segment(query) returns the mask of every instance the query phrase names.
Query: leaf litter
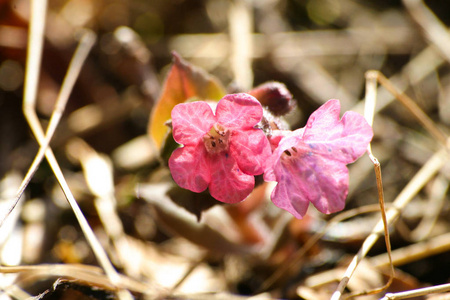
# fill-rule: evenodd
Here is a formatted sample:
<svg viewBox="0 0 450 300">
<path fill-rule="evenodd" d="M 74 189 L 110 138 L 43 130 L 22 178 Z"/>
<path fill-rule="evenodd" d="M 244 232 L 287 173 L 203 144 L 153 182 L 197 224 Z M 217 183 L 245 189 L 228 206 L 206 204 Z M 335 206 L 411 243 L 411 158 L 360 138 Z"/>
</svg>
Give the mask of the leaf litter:
<svg viewBox="0 0 450 300">
<path fill-rule="evenodd" d="M 355 255 L 361 248 L 367 257 L 361 260 L 350 277 L 344 293 L 376 289 L 388 282 L 389 264 L 384 243 L 377 242 L 383 231 L 376 211 L 378 195 L 372 163 L 365 157 L 349 166 L 350 190 L 343 215 L 323 216 L 310 208 L 304 220 L 296 220 L 269 202 L 272 183 L 261 183 L 247 200 L 235 205 L 218 205 L 204 197 L 208 205 L 198 207 L 196 193 L 167 193 L 175 187 L 164 161 L 158 159 L 159 146 L 142 147 L 132 142 L 146 137 L 151 108 L 155 103 L 174 49 L 190 65 L 198 65 L 228 85 L 226 93 L 246 90 L 253 75 L 255 86 L 273 80 L 284 83 L 295 98 L 296 106 L 286 119 L 292 129 L 303 127 L 309 115 L 328 99 L 339 98 L 345 111 L 353 110 L 363 114 L 364 74 L 369 69 L 379 69 L 399 92 L 394 94 L 381 83 L 377 89 L 372 150 L 381 163 L 388 222 L 396 221 L 390 227 L 395 276 L 389 289 L 367 299 L 402 299 L 448 292 L 449 210 L 447 192 L 448 181 L 446 145 L 446 122 L 447 42 L 445 2 L 426 3 L 406 0 L 395 4 L 342 1 L 331 7 L 327 1 L 242 3 L 234 7 L 223 1 L 181 2 L 175 11 L 169 4 L 142 3 L 140 8 L 121 1 L 102 5 L 93 1 L 71 1 L 48 4 L 44 47 L 37 94 L 38 120 L 33 126 L 47 126 L 70 59 L 77 44 L 72 34 L 86 27 L 95 30 L 97 40 L 82 69 L 50 145 L 70 189 L 102 250 L 92 251 L 92 236 L 82 230 L 62 194 L 52 192 L 59 189 L 47 163 L 42 163 L 31 177 L 22 197 L 0 230 L 8 238 L 2 242 L 1 290 L 5 298 L 22 299 L 39 296 L 43 299 L 64 299 L 68 297 L 160 299 L 331 299 Z M 12 194 L 2 194 L 2 200 L 9 208 L 20 185 L 38 150 L 26 124 L 18 112 L 22 102 L 21 84 L 11 64 L 1 64 L 0 69 L 2 92 L 0 133 L 2 137 L 1 175 Z M 39 14 L 27 3 L 22 6 L 5 4 L 6 17 L 2 30 L 26 31 L 29 18 L 25 11 Z M 22 34 L 8 41 L 0 36 L 0 50 L 5 60 L 17 62 L 19 67 L 29 72 Z M 397 101 L 404 91 L 433 120 L 423 125 Z M 243 24 L 253 17 L 253 27 L 246 27 L 246 42 L 239 42 L 239 30 L 227 31 L 228 23 Z M 131 146 L 130 163 L 114 154 Z M 194 199 L 190 204 L 174 200 L 170 198 Z M 254 63 L 251 70 L 239 70 L 249 62 Z M 187 15 L 198 16 L 196 23 Z M 252 48 L 238 50 L 235 45 Z M 228 54 L 234 57 L 230 66 Z M 209 100 L 220 100 L 222 94 Z M 294 261 L 288 269 L 282 267 Z"/>
</svg>

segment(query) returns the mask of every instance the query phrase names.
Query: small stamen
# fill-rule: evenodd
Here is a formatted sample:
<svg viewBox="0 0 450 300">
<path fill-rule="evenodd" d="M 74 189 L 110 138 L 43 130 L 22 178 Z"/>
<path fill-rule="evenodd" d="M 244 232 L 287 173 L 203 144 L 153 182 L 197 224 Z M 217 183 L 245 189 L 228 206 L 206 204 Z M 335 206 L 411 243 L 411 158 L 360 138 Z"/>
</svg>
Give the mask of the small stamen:
<svg viewBox="0 0 450 300">
<path fill-rule="evenodd" d="M 287 150 L 285 150 L 284 153 L 289 156 L 291 156 L 291 153 Z"/>
<path fill-rule="evenodd" d="M 209 153 L 213 154 L 228 150 L 229 142 L 228 140 L 231 132 L 219 124 L 215 124 L 210 130 L 210 131 L 203 136 L 203 140 L 206 148 Z"/>
</svg>

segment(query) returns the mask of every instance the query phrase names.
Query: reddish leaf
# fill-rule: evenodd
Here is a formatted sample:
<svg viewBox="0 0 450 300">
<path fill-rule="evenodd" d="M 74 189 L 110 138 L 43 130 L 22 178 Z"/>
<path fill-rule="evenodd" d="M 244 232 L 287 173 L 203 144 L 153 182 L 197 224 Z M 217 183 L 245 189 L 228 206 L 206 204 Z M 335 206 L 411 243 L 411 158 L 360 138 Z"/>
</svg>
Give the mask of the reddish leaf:
<svg viewBox="0 0 450 300">
<path fill-rule="evenodd" d="M 171 118 L 171 111 L 176 104 L 182 103 L 189 99 L 194 98 L 201 100 L 220 100 L 225 94 L 225 90 L 219 81 L 214 77 L 210 75 L 200 68 L 192 65 L 182 59 L 177 53 L 173 52 L 173 64 L 167 76 L 158 102 L 152 112 L 149 124 L 149 133 L 156 146 L 160 148 L 168 131 L 165 122 Z"/>
</svg>

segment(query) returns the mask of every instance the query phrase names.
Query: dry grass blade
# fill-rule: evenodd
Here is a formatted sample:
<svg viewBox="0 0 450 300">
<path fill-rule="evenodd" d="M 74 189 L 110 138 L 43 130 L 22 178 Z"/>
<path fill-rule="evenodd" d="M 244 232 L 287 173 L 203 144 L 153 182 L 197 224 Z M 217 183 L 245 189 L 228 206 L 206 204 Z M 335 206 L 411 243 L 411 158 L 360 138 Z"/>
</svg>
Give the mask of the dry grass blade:
<svg viewBox="0 0 450 300">
<path fill-rule="evenodd" d="M 121 275 L 121 280 L 119 286 L 112 285 L 110 279 L 104 275 L 103 270 L 95 266 L 83 265 L 61 264 L 42 264 L 44 265 L 21 266 L 0 266 L 0 271 L 3 273 L 22 273 L 26 275 L 24 278 L 48 278 L 49 276 L 66 277 L 86 281 L 94 285 L 110 290 L 116 290 L 120 288 L 142 293 L 146 293 L 150 290 L 154 290 L 150 286 L 125 276 Z"/>
<path fill-rule="evenodd" d="M 73 196 L 55 157 L 52 151 L 48 146 L 51 135 L 45 135 L 35 110 L 38 79 L 42 54 L 44 32 L 47 3 L 45 0 L 32 1 L 28 51 L 27 54 L 27 68 L 25 78 L 25 85 L 23 109 L 26 119 L 31 128 L 55 175 L 66 197 L 74 212 L 81 227 L 95 254 L 110 280 L 113 284 L 117 284 L 121 279 L 109 260 L 104 250 L 94 234 L 77 203 Z M 70 92 L 78 73 L 76 72 L 66 79 L 69 83 L 68 88 L 61 91 L 61 96 L 59 104 L 55 108 L 53 125 L 47 129 L 52 134 L 56 127 Z M 119 292 L 119 297 L 123 299 L 132 299 L 131 294 Z M 91 32 L 89 40 L 92 46 L 94 39 Z M 77 65 L 78 72 L 82 65 Z M 78 64 L 84 60 L 84 57 L 82 61 L 77 61 Z M 86 49 L 90 49 L 89 45 Z"/>
<path fill-rule="evenodd" d="M 388 282 L 382 287 L 373 290 L 354 293 L 348 296 L 347 298 L 378 293 L 388 288 L 392 284 L 394 276 L 394 268 L 392 263 L 391 250 L 391 246 L 385 207 L 384 195 L 381 168 L 379 161 L 372 153 L 371 145 L 369 143 L 367 150 L 369 157 L 373 164 L 376 177 L 379 204 L 384 230 L 385 242 L 390 264 L 390 276 Z M 373 123 L 374 114 L 376 103 L 376 88 L 377 84 L 376 77 L 372 76 L 372 72 L 367 74 L 366 88 L 365 111 L 365 118 L 372 127 Z M 352 268 L 348 268 L 331 299 L 340 299 L 344 290 L 348 283 L 359 262 L 364 257 L 358 257 L 358 260 L 353 260 L 352 263 L 355 262 Z"/>
<path fill-rule="evenodd" d="M 377 158 L 372 153 L 371 145 L 369 144 L 367 151 L 373 164 L 376 177 L 377 189 L 381 215 L 384 227 L 385 242 L 389 261 L 390 271 L 389 281 L 382 287 L 370 291 L 366 291 L 359 293 L 355 293 L 349 296 L 348 298 L 363 295 L 376 294 L 385 290 L 392 284 L 395 273 L 392 260 L 389 228 L 386 216 L 386 210 L 385 206 L 383 184 L 382 179 L 381 166 Z M 367 77 L 366 90 L 366 105 L 365 116 L 370 125 L 373 125 L 374 112 L 376 103 L 376 90 L 377 84 L 376 79 L 368 73 Z"/>
<path fill-rule="evenodd" d="M 448 157 L 446 149 L 444 148 L 434 154 L 398 196 L 394 201 L 394 208 L 388 211 L 388 218 L 382 213 L 382 220 L 378 222 L 371 234 L 367 237 L 362 246 L 351 262 L 343 276 L 336 290 L 333 294 L 332 299 L 336 300 L 341 299 L 344 290 L 353 273 L 361 260 L 365 257 L 374 244 L 379 238 L 383 228 L 385 229 L 385 236 L 388 237 L 387 228 L 398 216 L 402 208 L 406 206 L 412 198 L 431 178 L 444 164 Z M 369 86 L 376 84 L 375 79 L 397 98 L 403 105 L 405 105 L 430 133 L 443 144 L 447 145 L 448 138 L 444 135 L 421 109 L 408 97 L 402 93 L 398 92 L 396 88 L 379 71 L 367 71 L 369 99 L 372 101 L 376 99 L 375 92 L 376 90 L 374 86 Z M 393 270 L 392 260 L 390 256 L 390 243 L 387 237 L 386 241 L 392 274 Z M 377 172 L 377 186 L 382 192 L 382 186 L 378 186 L 381 182 L 378 178 L 382 174 Z M 372 107 L 365 106 L 372 113 L 376 110 Z M 367 117 L 366 113 L 366 117 L 369 121 L 373 121 L 373 116 Z M 376 158 L 374 161 L 376 167 Z M 381 206 L 385 205 L 380 202 Z"/>
<path fill-rule="evenodd" d="M 393 250 L 391 254 L 392 258 L 392 264 L 395 266 L 401 266 L 416 261 L 438 254 L 443 253 L 450 250 L 450 233 L 448 233 L 429 239 L 429 240 Z M 324 285 L 336 280 L 338 275 L 335 269 L 332 269 L 315 275 L 310 276 L 305 282 L 305 286 L 312 288 Z M 370 265 L 380 269 L 390 266 L 390 261 L 387 252 L 370 258 L 368 258 Z M 379 208 L 377 207 L 373 209 Z"/>
<path fill-rule="evenodd" d="M 377 71 L 369 71 L 367 77 L 375 77 L 378 82 L 385 88 L 413 114 L 417 119 L 428 131 L 432 136 L 438 140 L 441 144 L 445 146 L 447 142 L 447 138 L 445 134 L 443 134 L 435 124 L 420 108 L 412 99 L 405 94 L 397 90 L 396 88 L 384 75 Z"/>
<path fill-rule="evenodd" d="M 112 163 L 106 155 L 102 155 L 98 153 L 82 140 L 73 138 L 69 143 L 67 147 L 69 154 L 80 161 L 89 189 L 95 197 L 94 202 L 98 214 L 108 236 L 112 242 L 117 255 L 117 265 L 123 268 L 126 274 L 130 274 L 132 269 L 136 269 L 135 264 L 139 264 L 134 257 L 130 257 L 129 253 L 130 247 L 123 229 L 122 223 L 116 210 L 117 201 L 114 194 L 114 184 Z M 132 274 L 139 277 L 143 274 Z"/>
<path fill-rule="evenodd" d="M 229 11 L 229 21 L 232 52 L 231 62 L 233 71 L 235 76 L 236 83 L 245 90 L 250 90 L 253 84 L 253 76 L 251 64 L 253 48 L 252 39 L 252 27 L 253 19 L 250 11 L 252 11 L 246 1 L 238 0 L 231 5 Z"/>
<path fill-rule="evenodd" d="M 410 14 L 419 25 L 422 26 L 427 36 L 431 42 L 435 45 L 448 61 L 450 61 L 450 35 L 447 28 L 421 0 L 403 0 L 402 2 L 408 10 Z"/>
<path fill-rule="evenodd" d="M 407 299 L 409 298 L 422 296 L 434 293 L 441 293 L 450 291 L 450 284 L 444 284 L 442 285 L 435 286 L 419 289 L 397 293 L 389 293 L 384 296 L 381 300 L 392 300 Z"/>
<path fill-rule="evenodd" d="M 440 213 L 445 207 L 445 202 L 447 193 L 450 185 L 447 179 L 440 173 L 435 179 L 432 184 L 429 209 L 425 212 L 423 217 L 421 221 L 415 229 L 409 233 L 409 239 L 416 242 L 421 241 L 427 238 L 430 234 L 432 230 L 435 226 L 438 219 Z"/>
<path fill-rule="evenodd" d="M 400 92 L 404 92 L 410 85 L 414 85 L 419 83 L 432 73 L 436 71 L 444 62 L 437 52 L 432 46 L 428 46 L 407 63 L 400 72 L 387 79 L 396 86 L 396 89 Z M 377 104 L 374 112 L 375 114 L 382 110 L 396 99 L 394 95 L 387 91 L 383 86 L 379 86 L 377 90 Z M 352 110 L 362 113 L 364 111 L 363 102 L 359 103 Z"/>
<path fill-rule="evenodd" d="M 2 286 L 2 291 L 4 291 L 4 293 L 12 297 L 14 298 L 12 299 L 22 300 L 26 300 L 32 298 L 32 296 L 21 289 L 15 285 L 10 285 L 10 286 L 3 288 Z"/>
<path fill-rule="evenodd" d="M 81 38 L 79 45 L 72 59 L 67 72 L 67 76 L 65 77 L 59 94 L 56 103 L 55 108 L 50 119 L 45 135 L 45 139 L 43 140 L 38 152 L 35 157 L 24 178 L 9 209 L 0 221 L 0 228 L 8 216 L 16 206 L 31 179 L 37 170 L 44 156 L 50 142 L 62 116 L 65 107 L 76 80 L 78 76 L 84 61 L 86 58 L 95 40 L 95 36 L 93 32 L 89 31 L 86 31 Z"/>
<path fill-rule="evenodd" d="M 385 285 L 379 288 L 368 291 L 359 292 L 353 293 L 346 298 L 350 298 L 363 295 L 370 295 L 379 293 L 387 289 L 392 284 L 394 277 L 395 273 L 393 264 L 392 260 L 391 249 L 391 245 L 387 219 L 386 216 L 386 211 L 384 199 L 383 185 L 382 181 L 381 172 L 381 168 L 380 164 L 378 160 L 372 153 L 369 146 L 369 156 L 374 165 L 375 172 L 377 185 L 378 195 L 379 202 L 381 215 L 384 227 L 384 231 L 385 241 L 389 263 L 390 274 L 389 279 Z"/>
<path fill-rule="evenodd" d="M 292 269 L 298 268 L 301 260 L 308 251 L 326 234 L 328 230 L 337 224 L 343 221 L 359 215 L 374 212 L 379 210 L 379 205 L 368 205 L 366 206 L 360 207 L 343 212 L 337 215 L 327 222 L 325 227 L 313 236 L 294 254 L 292 259 L 288 261 L 284 264 L 271 275 L 262 285 L 259 291 L 261 292 L 270 289 L 279 278 L 284 274 L 288 272 Z"/>
<path fill-rule="evenodd" d="M 204 260 L 203 258 L 199 260 L 194 262 L 193 262 L 184 275 L 176 284 L 171 287 L 171 289 L 166 293 L 169 295 L 174 295 L 176 291 L 186 280 L 199 265 L 203 262 L 204 262 Z"/>
<path fill-rule="evenodd" d="M 389 209 L 387 213 L 387 219 L 386 217 L 387 224 L 392 224 L 397 218 L 401 211 L 420 190 L 443 166 L 448 159 L 448 155 L 446 149 L 442 149 L 433 156 L 428 161 L 419 171 L 396 198 L 393 203 L 393 208 Z M 377 223 L 377 224 L 370 235 L 365 240 L 362 246 L 351 262 L 346 271 L 337 290 L 331 299 L 338 299 L 341 297 L 343 290 L 350 279 L 351 275 L 356 268 L 358 264 L 367 254 L 381 235 L 384 229 L 384 224 L 382 220 Z"/>
<path fill-rule="evenodd" d="M 427 257 L 446 252 L 450 250 L 450 233 L 446 233 L 422 242 L 417 243 L 401 248 L 392 251 L 392 261 L 395 266 L 399 266 L 423 259 Z M 385 254 L 381 254 L 370 259 L 371 264 L 379 268 L 387 266 L 389 262 Z"/>
</svg>

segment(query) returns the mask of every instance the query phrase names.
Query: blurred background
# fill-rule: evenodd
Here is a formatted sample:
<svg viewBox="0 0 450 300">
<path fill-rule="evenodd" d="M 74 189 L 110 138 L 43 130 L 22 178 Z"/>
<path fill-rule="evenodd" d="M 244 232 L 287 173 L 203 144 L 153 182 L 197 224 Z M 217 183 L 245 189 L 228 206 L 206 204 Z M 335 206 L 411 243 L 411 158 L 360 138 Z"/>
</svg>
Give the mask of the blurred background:
<svg viewBox="0 0 450 300">
<path fill-rule="evenodd" d="M 246 91 L 264 82 L 275 80 L 285 84 L 295 98 L 296 108 L 285 118 L 293 129 L 303 126 L 311 113 L 329 99 L 341 99 L 342 111 L 353 110 L 363 113 L 365 86 L 365 71 L 380 70 L 401 91 L 407 93 L 446 134 L 450 123 L 450 37 L 447 27 L 450 22 L 450 1 L 264 0 L 49 0 L 47 12 L 43 58 L 40 74 L 36 109 L 44 128 L 48 122 L 69 63 L 82 33 L 87 27 L 96 34 L 97 40 L 83 67 L 51 146 L 75 197 L 118 270 L 137 282 L 158 287 L 132 291 L 135 296 L 143 298 L 172 292 L 180 297 L 194 293 L 209 293 L 212 300 L 222 292 L 245 296 L 266 292 L 265 296 L 298 299 L 328 299 L 340 278 L 311 283 L 314 274 L 344 267 L 376 223 L 378 215 L 364 215 L 332 227 L 317 244 L 300 258 L 294 270 L 287 271 L 265 291 L 260 290 L 268 278 L 296 253 L 330 218 L 310 210 L 310 216 L 299 221 L 279 211 L 267 198 L 271 187 L 264 183 L 241 205 L 226 207 L 218 206 L 204 213 L 199 224 L 196 217 L 173 205 L 161 184 L 171 183 L 170 175 L 147 134 L 151 110 L 157 102 L 175 51 L 189 63 L 202 68 L 219 79 L 229 92 Z M 9 225 L 0 229 L 1 262 L 5 265 L 64 263 L 98 264 L 83 236 L 48 164 L 44 161 L 30 183 Z M 13 196 L 39 148 L 23 116 L 22 107 L 30 5 L 26 0 L 0 0 L 0 193 L 2 200 Z M 449 205 L 447 192 L 450 168 L 444 166 L 402 212 L 399 222 L 393 228 L 392 244 L 396 250 L 438 237 L 439 250 L 399 265 L 393 291 L 445 283 L 450 279 Z M 391 202 L 424 164 L 441 146 L 405 108 L 386 90 L 379 88 L 374 130 L 373 149 L 382 166 L 386 201 Z M 346 209 L 378 203 L 375 178 L 370 160 L 365 157 L 350 167 L 350 191 Z M 110 168 L 94 175 L 113 185 L 112 213 L 102 216 L 86 162 L 92 155 Z M 47 290 L 61 276 L 23 273 L 3 278 L 2 288 L 12 283 L 34 296 Z M 386 282 L 385 264 L 362 266 L 367 278 L 357 277 L 350 291 L 374 288 Z M 174 200 L 193 199 L 194 211 L 198 212 L 198 201 L 208 196 L 176 191 Z M 386 251 L 381 239 L 370 253 L 374 258 Z M 108 218 L 116 220 L 116 227 L 109 229 Z M 81 279 L 74 273 L 69 278 Z"/>
</svg>

